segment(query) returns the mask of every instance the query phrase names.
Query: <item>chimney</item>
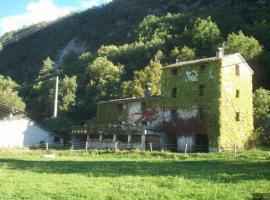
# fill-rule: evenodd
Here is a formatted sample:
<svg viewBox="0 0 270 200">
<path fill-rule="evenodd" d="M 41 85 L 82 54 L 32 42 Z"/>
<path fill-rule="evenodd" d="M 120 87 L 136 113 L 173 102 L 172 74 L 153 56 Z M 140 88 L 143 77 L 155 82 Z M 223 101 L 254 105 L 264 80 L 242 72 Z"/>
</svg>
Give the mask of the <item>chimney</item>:
<svg viewBox="0 0 270 200">
<path fill-rule="evenodd" d="M 219 59 L 221 59 L 224 55 L 224 48 L 220 47 L 218 48 L 217 49 L 216 54 L 216 58 Z"/>
<path fill-rule="evenodd" d="M 151 97 L 151 85 L 152 84 L 148 83 L 146 84 L 145 97 L 146 98 Z"/>
</svg>

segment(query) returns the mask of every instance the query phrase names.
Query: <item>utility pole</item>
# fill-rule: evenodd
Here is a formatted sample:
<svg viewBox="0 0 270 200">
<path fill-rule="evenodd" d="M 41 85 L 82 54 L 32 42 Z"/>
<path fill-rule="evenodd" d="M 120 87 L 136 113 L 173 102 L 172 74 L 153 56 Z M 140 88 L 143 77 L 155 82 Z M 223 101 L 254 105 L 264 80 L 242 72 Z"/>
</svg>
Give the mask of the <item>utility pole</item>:
<svg viewBox="0 0 270 200">
<path fill-rule="evenodd" d="M 57 114 L 58 102 L 58 91 L 59 77 L 57 76 L 56 78 L 55 91 L 54 107 L 54 113 L 53 117 L 56 118 L 57 118 Z"/>
</svg>

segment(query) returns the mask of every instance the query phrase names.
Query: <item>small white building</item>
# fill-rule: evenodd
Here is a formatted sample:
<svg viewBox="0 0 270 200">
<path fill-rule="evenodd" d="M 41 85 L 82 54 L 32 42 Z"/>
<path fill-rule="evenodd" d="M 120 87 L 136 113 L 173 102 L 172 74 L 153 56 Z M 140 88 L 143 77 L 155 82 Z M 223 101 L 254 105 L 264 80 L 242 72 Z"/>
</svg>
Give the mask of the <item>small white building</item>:
<svg viewBox="0 0 270 200">
<path fill-rule="evenodd" d="M 51 133 L 47 131 L 42 128 L 35 122 L 28 118 L 24 112 L 15 108 L 6 105 L 0 104 L 0 148 L 14 148 L 31 147 L 46 143 L 50 143 L 52 138 Z"/>
</svg>

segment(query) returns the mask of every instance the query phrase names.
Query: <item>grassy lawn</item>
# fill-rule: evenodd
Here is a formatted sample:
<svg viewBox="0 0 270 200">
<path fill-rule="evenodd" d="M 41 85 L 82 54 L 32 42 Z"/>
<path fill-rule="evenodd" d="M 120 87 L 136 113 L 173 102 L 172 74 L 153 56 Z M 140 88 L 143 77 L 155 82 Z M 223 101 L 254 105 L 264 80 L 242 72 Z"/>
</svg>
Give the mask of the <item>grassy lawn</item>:
<svg viewBox="0 0 270 200">
<path fill-rule="evenodd" d="M 46 199 L 123 199 L 127 200 L 140 199 L 238 199 L 250 199 L 253 193 L 261 193 L 270 192 L 270 151 L 256 150 L 238 153 L 236 157 L 231 153 L 201 154 L 190 154 L 186 157 L 182 154 L 162 152 L 147 152 L 143 153 L 122 151 L 118 152 L 101 151 L 79 152 L 60 151 L 56 152 L 56 158 L 50 159 L 44 157 L 45 151 L 0 150 L 0 199 L 35 199 L 39 200 Z"/>
</svg>

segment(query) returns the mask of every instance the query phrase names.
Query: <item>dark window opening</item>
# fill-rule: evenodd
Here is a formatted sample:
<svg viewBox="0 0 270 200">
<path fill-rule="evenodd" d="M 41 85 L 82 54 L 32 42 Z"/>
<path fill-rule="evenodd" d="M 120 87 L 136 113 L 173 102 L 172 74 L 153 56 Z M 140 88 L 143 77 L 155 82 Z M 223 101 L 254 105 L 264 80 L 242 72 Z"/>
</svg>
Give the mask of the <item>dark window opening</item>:
<svg viewBox="0 0 270 200">
<path fill-rule="evenodd" d="M 199 95 L 202 96 L 204 95 L 205 90 L 205 86 L 204 85 L 200 85 L 199 88 Z"/>
<path fill-rule="evenodd" d="M 144 111 L 146 108 L 146 103 L 145 102 L 141 102 L 141 111 Z"/>
<path fill-rule="evenodd" d="M 117 138 L 119 142 L 126 143 L 128 142 L 128 135 L 118 135 Z"/>
<path fill-rule="evenodd" d="M 240 65 L 237 64 L 235 67 L 235 72 L 236 76 L 240 76 Z"/>
<path fill-rule="evenodd" d="M 55 136 L 54 138 L 54 142 L 57 143 L 61 142 L 60 141 L 60 137 Z"/>
<path fill-rule="evenodd" d="M 143 127 L 147 127 L 147 121 L 142 121 L 142 125 Z"/>
<path fill-rule="evenodd" d="M 204 109 L 201 107 L 199 107 L 198 111 L 198 115 L 199 119 L 203 119 L 204 117 Z"/>
<path fill-rule="evenodd" d="M 195 139 L 195 152 L 209 152 L 209 140 L 207 135 L 205 134 L 196 134 Z"/>
<path fill-rule="evenodd" d="M 206 65 L 205 64 L 200 66 L 200 71 L 204 71 L 206 69 Z"/>
<path fill-rule="evenodd" d="M 236 90 L 236 98 L 239 98 L 240 96 L 240 90 Z"/>
<path fill-rule="evenodd" d="M 177 118 L 177 110 L 173 109 L 175 110 L 171 110 L 171 120 L 172 122 L 176 122 Z"/>
<path fill-rule="evenodd" d="M 236 115 L 235 119 L 236 121 L 240 121 L 240 113 L 238 112 L 236 112 Z"/>
<path fill-rule="evenodd" d="M 172 98 L 176 98 L 177 94 L 177 88 L 173 88 L 172 91 Z"/>
<path fill-rule="evenodd" d="M 123 104 L 118 104 L 117 107 L 118 111 L 121 112 L 123 111 Z"/>
<path fill-rule="evenodd" d="M 172 75 L 177 75 L 178 73 L 178 69 L 172 69 Z"/>
</svg>

